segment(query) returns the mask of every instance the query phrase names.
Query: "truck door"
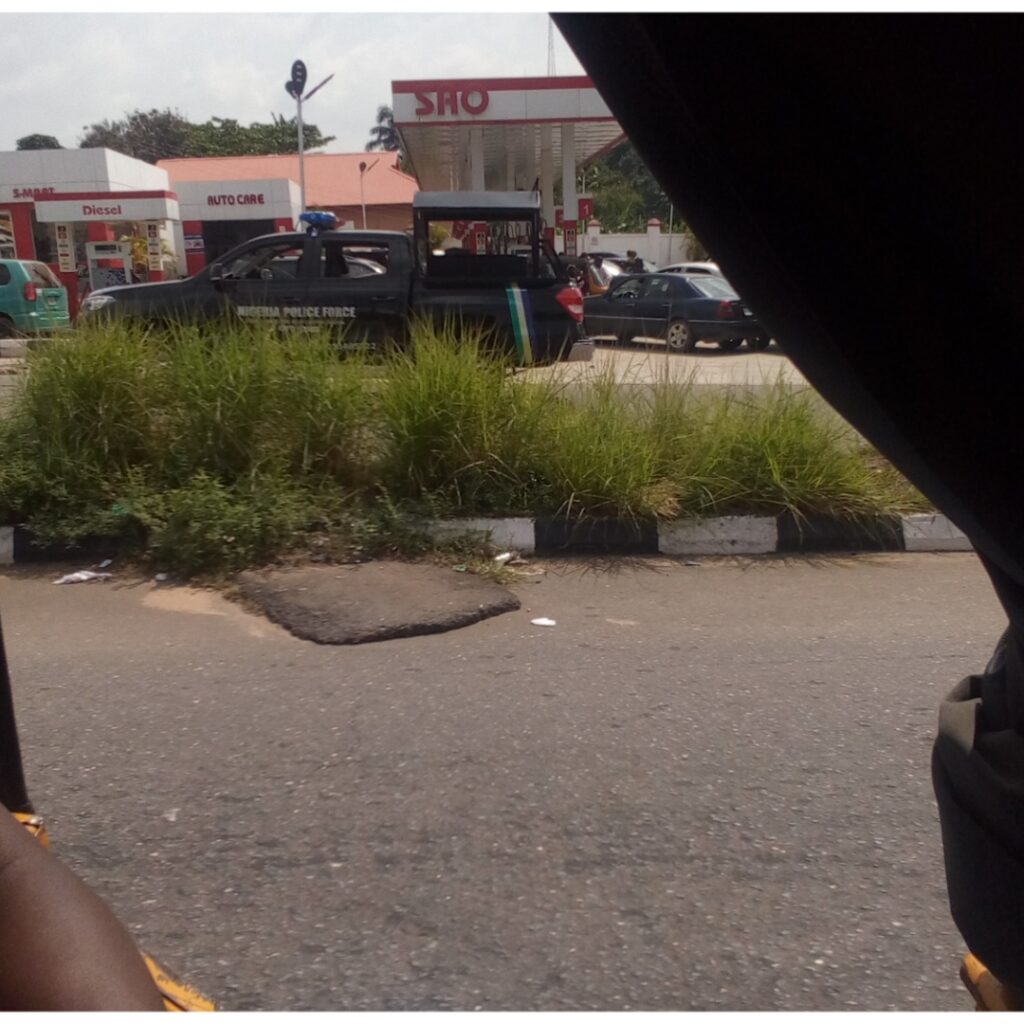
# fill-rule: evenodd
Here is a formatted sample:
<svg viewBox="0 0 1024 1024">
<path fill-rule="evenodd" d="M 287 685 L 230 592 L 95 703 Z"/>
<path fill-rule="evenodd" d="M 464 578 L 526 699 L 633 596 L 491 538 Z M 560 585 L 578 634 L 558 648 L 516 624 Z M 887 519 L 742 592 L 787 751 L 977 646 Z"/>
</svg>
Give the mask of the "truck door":
<svg viewBox="0 0 1024 1024">
<path fill-rule="evenodd" d="M 389 341 L 401 339 L 405 330 L 410 283 L 393 239 L 325 234 L 319 237 L 319 251 L 313 270 L 308 299 L 310 305 L 318 309 L 322 319 L 337 326 L 340 343 L 379 348 Z"/>
<path fill-rule="evenodd" d="M 303 323 L 310 281 L 311 239 L 293 235 L 283 239 L 264 237 L 228 255 L 223 265 L 223 276 L 218 285 L 224 300 L 242 320 L 249 321 L 279 322 L 288 325 Z"/>
</svg>

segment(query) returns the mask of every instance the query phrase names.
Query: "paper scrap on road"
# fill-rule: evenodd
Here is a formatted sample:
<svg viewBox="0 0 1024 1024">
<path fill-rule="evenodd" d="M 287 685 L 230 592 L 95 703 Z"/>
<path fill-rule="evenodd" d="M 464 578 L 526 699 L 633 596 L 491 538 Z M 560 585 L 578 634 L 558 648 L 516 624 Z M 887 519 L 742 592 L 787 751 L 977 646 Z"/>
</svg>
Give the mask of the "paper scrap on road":
<svg viewBox="0 0 1024 1024">
<path fill-rule="evenodd" d="M 56 584 L 68 584 L 88 582 L 99 580 L 104 580 L 110 578 L 113 574 L 106 572 L 96 572 L 89 570 L 82 570 L 80 571 L 68 574 L 53 582 Z"/>
<path fill-rule="evenodd" d="M 544 617 L 542 617 L 531 620 L 531 624 L 539 626 L 552 627 L 556 625 L 556 621 L 552 619 Z"/>
</svg>

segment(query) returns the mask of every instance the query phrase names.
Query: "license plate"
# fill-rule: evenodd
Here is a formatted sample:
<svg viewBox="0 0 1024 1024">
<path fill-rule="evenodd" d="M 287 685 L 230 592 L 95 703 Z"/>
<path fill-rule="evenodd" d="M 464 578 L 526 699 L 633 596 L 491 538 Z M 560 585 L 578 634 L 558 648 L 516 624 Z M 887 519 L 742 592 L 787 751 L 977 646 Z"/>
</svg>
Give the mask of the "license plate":
<svg viewBox="0 0 1024 1024">
<path fill-rule="evenodd" d="M 744 316 L 748 317 L 752 316 L 752 312 L 749 308 L 743 307 L 742 311 Z"/>
</svg>

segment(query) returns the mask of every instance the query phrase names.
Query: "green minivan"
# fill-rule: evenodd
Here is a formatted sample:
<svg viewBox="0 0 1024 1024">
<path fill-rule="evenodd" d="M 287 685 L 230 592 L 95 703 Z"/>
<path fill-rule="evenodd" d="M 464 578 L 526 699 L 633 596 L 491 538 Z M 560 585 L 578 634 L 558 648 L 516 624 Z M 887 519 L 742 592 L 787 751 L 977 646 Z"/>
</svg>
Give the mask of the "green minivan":
<svg viewBox="0 0 1024 1024">
<path fill-rule="evenodd" d="M 41 335 L 70 325 L 68 298 L 65 288 L 50 268 L 44 262 L 0 259 L 0 337 L 16 337 L 20 335 Z"/>
</svg>

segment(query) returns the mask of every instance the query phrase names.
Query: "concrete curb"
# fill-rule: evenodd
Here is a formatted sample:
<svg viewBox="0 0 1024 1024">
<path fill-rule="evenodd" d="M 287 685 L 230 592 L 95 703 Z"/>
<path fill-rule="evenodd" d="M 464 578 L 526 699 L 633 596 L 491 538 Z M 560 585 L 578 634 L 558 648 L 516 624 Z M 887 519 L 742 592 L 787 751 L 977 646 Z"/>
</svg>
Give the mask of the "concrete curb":
<svg viewBox="0 0 1024 1024">
<path fill-rule="evenodd" d="M 559 519 L 492 519 L 438 520 L 425 523 L 425 532 L 434 540 L 450 540 L 466 537 L 487 542 L 496 548 L 543 554 L 572 553 L 641 553 L 677 556 L 754 555 L 776 553 L 867 551 L 972 551 L 969 539 L 942 514 L 920 514 L 856 522 L 814 516 L 802 521 L 786 514 L 778 517 L 730 516 L 688 521 L 638 522 L 597 519 L 574 523 Z"/>
<path fill-rule="evenodd" d="M 942 514 L 922 514 L 854 522 L 818 517 L 800 520 L 785 514 L 777 517 L 735 516 L 665 522 L 594 519 L 574 522 L 556 518 L 475 518 L 428 521 L 422 524 L 423 532 L 436 541 L 452 541 L 464 538 L 487 543 L 500 550 L 512 550 L 527 554 L 661 554 L 676 557 L 789 553 L 879 551 L 942 552 L 973 550 L 970 541 Z M 89 541 L 74 549 L 34 546 L 27 529 L 0 526 L 0 565 L 98 558 L 116 554 L 116 547 L 109 541 Z"/>
</svg>

